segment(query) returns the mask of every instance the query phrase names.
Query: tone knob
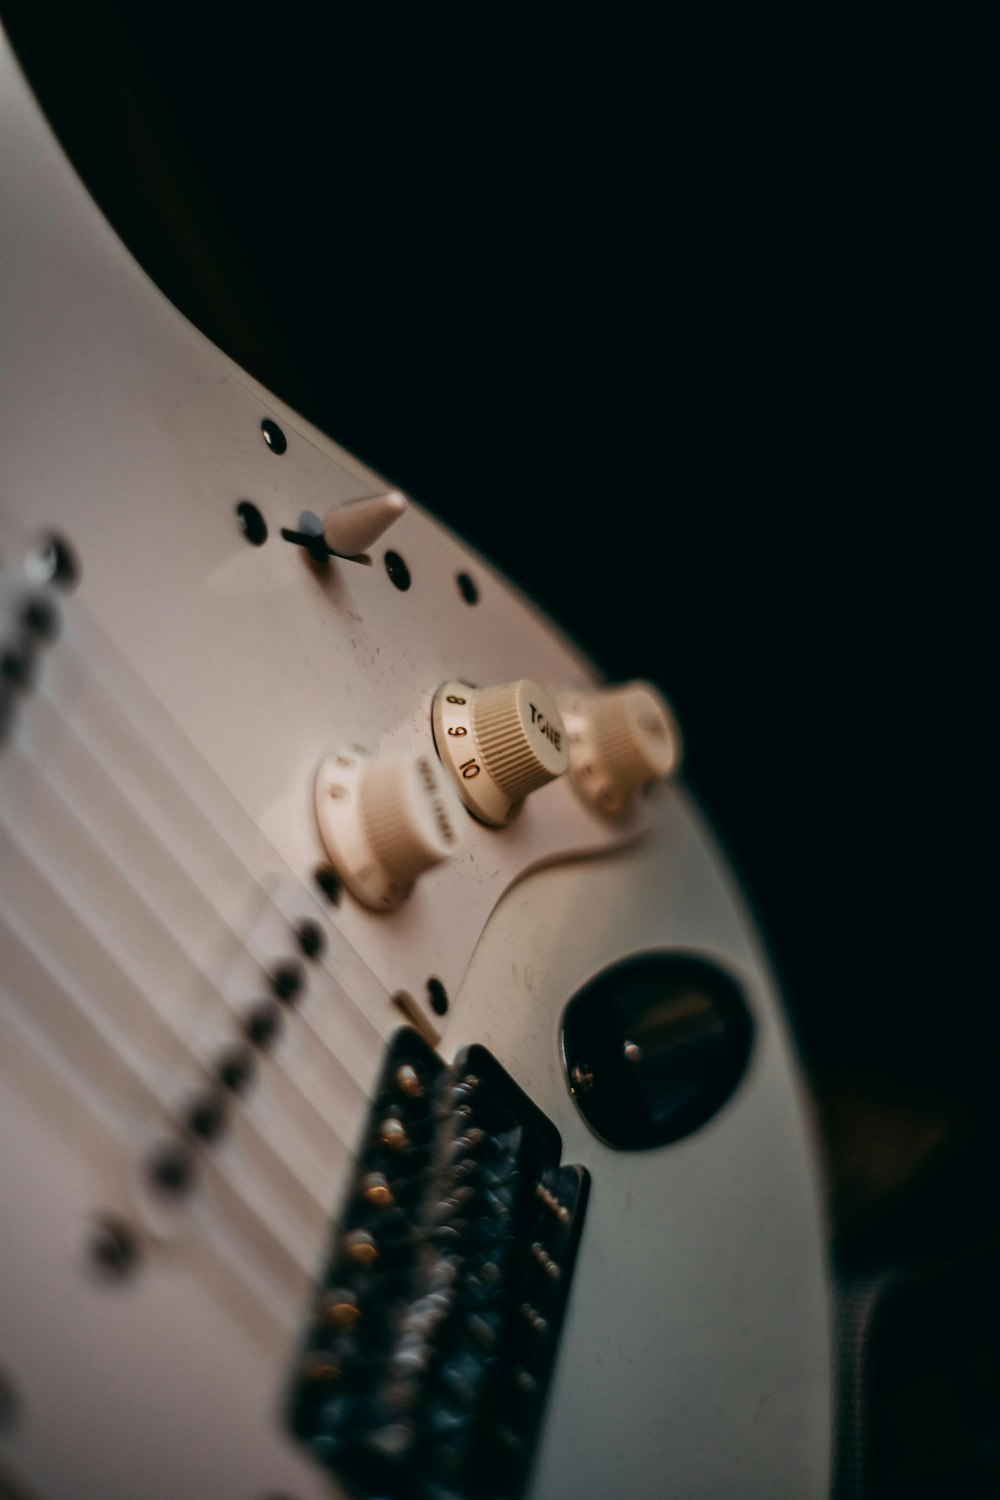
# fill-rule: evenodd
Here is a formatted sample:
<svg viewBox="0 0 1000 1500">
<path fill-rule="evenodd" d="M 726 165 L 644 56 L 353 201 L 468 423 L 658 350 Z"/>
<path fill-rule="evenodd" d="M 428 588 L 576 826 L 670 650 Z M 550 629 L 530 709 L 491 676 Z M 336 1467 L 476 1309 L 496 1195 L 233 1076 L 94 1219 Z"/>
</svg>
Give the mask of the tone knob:
<svg viewBox="0 0 1000 1500">
<path fill-rule="evenodd" d="M 559 695 L 558 701 L 568 734 L 572 782 L 586 801 L 607 813 L 621 812 L 635 791 L 652 781 L 667 779 L 676 773 L 681 759 L 681 735 L 672 711 L 659 691 L 648 682 L 636 682 L 594 693 L 568 693 Z"/>
<path fill-rule="evenodd" d="M 352 750 L 328 756 L 319 767 L 315 787 L 315 801 L 320 833 L 330 860 L 348 890 L 367 906 L 384 910 L 398 905 L 409 893 L 417 877 L 458 851 L 464 838 L 464 820 L 459 798 L 430 752 L 376 760 Z"/>
<path fill-rule="evenodd" d="M 465 804 L 476 817 L 493 827 L 505 824 L 525 797 L 566 772 L 569 762 L 566 732 L 554 699 L 543 687 L 528 678 L 479 690 L 461 682 L 448 682 L 440 688 L 434 699 L 433 722 L 435 742 L 442 761 L 450 769 Z"/>
</svg>

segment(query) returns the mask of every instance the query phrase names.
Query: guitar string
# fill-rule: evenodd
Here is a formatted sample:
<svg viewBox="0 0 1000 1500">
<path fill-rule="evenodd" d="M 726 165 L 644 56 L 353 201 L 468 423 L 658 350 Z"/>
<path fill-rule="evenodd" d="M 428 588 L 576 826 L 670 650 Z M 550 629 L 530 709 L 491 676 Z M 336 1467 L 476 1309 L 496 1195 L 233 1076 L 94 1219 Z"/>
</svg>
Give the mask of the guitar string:
<svg viewBox="0 0 1000 1500">
<path fill-rule="evenodd" d="M 148 969 L 137 965 L 130 942 L 117 919 L 109 922 L 105 913 L 64 870 L 69 851 L 63 846 L 61 859 L 49 861 L 52 874 L 45 874 L 46 884 L 78 917 L 105 955 L 156 1015 L 161 1027 L 169 1033 L 174 1047 L 180 1049 L 200 1079 L 205 1063 L 191 1037 L 191 1028 L 178 1023 L 179 1001 L 191 991 L 190 979 L 177 983 L 175 977 L 186 968 L 196 978 L 201 994 L 211 994 L 228 1016 L 234 1008 L 201 967 L 195 964 L 169 931 L 160 927 L 170 945 L 171 1003 L 165 1003 L 158 985 L 148 984 Z M 96 881 L 101 872 L 101 862 L 116 868 L 103 847 L 96 843 L 74 809 L 18 747 L 9 760 L 34 782 L 48 785 L 50 799 L 58 799 L 61 826 L 71 823 L 81 830 L 87 845 L 87 863 Z M 312 1122 L 342 1146 L 347 1139 L 303 1090 L 296 1080 L 284 1072 L 289 1087 L 305 1102 Z M 13 818 L 5 818 L 14 840 L 37 868 L 37 861 L 17 827 L 17 811 Z M 152 936 L 148 931 L 140 945 L 147 966 L 151 961 Z M 146 908 L 151 921 L 158 923 L 157 912 Z M 144 905 L 141 893 L 130 892 L 136 901 Z M 23 800 L 30 805 L 31 795 Z M 290 1163 L 292 1174 L 299 1175 Z"/>
<path fill-rule="evenodd" d="M 286 1213 L 277 1212 L 274 1189 L 265 1185 L 256 1194 L 248 1194 L 247 1173 L 227 1170 L 215 1153 L 204 1152 L 203 1162 L 210 1205 L 214 1199 L 214 1211 L 199 1214 L 199 1240 L 221 1233 L 230 1250 L 226 1262 L 231 1268 L 234 1250 L 246 1251 L 248 1234 L 255 1230 L 261 1274 L 279 1275 L 281 1281 L 280 1306 L 244 1274 L 242 1278 L 252 1296 L 264 1301 L 270 1315 L 286 1331 L 295 1324 L 322 1259 L 322 1245 L 331 1232 L 331 1209 L 352 1155 L 343 1137 L 335 1137 L 343 1149 L 331 1155 L 328 1172 L 331 1184 L 320 1200 L 312 1196 L 313 1220 L 295 1235 Z M 68 1012 L 84 1017 L 90 1031 L 99 1030 L 104 1046 L 100 1071 L 103 1088 L 92 1083 L 83 1090 L 86 1105 L 93 1111 L 96 1100 L 104 1106 L 97 1114 L 107 1122 L 107 1086 L 115 1065 L 125 1069 L 142 1091 L 146 1112 L 169 1114 L 169 1104 L 162 1091 L 154 1088 L 141 1065 L 147 1060 L 139 1050 L 123 1056 L 121 1029 L 94 1012 L 65 971 L 55 973 L 52 949 L 37 933 L 30 933 L 21 913 L 20 932 L 9 929 L 9 953 L 30 938 L 32 956 L 48 978 L 50 989 L 61 993 Z M 63 1056 L 59 1073 L 78 1095 L 84 1081 L 79 1064 L 79 1049 L 72 1058 Z M 65 904 L 35 859 L 37 844 L 28 849 L 15 840 L 16 855 L 33 863 L 37 876 L 52 888 L 56 899 Z M 19 760 L 30 775 L 45 780 L 20 749 L 12 746 L 8 766 Z M 65 1050 L 54 1046 L 52 1023 L 41 1039 L 51 1067 L 53 1053 L 58 1057 Z M 119 1144 L 125 1139 L 127 1122 L 116 1116 L 108 1127 Z M 9 817 L 0 817 L 5 844 L 10 847 Z M 91 940 L 101 946 L 91 924 L 78 917 Z M 265 1124 L 250 1117 L 246 1123 L 260 1134 Z M 204 1206 L 205 1193 L 195 1199 L 196 1212 Z M 39 1014 L 26 1016 L 38 1026 Z M 4 859 L 5 870 L 12 869 L 12 860 Z M 73 816 L 73 806 L 65 807 L 65 815 Z M 64 800 L 56 788 L 52 795 Z"/>
<path fill-rule="evenodd" d="M 63 1019 L 63 1026 L 74 1016 L 99 1043 L 105 1054 L 102 1070 L 106 1077 L 113 1077 L 116 1069 L 124 1070 L 128 1082 L 140 1091 L 146 1113 L 170 1120 L 172 1103 L 151 1071 L 147 1055 L 94 998 L 89 986 L 81 985 L 54 953 L 52 940 L 48 942 L 34 929 L 29 911 L 22 909 L 18 911 L 19 930 L 15 931 L 5 918 L 3 924 L 11 934 L 13 942 L 12 953 L 19 947 L 26 949 L 68 1003 L 72 1015 Z M 311 1233 L 328 1221 L 330 1205 L 317 1198 L 303 1184 L 300 1196 L 308 1196 L 316 1219 L 309 1227 Z M 271 1140 L 258 1129 L 254 1131 L 259 1151 L 261 1143 L 287 1177 L 293 1175 Z M 37 881 L 52 888 L 45 875 L 20 844 L 16 849 L 23 861 L 31 865 Z M 66 1053 L 65 1041 L 60 1047 L 53 1029 L 58 1020 L 49 1015 L 52 1046 Z M 67 1059 L 71 1070 L 82 1066 L 85 1060 L 80 1050 Z M 92 931 L 77 917 L 88 939 L 97 946 L 101 946 Z M 119 1125 L 119 1134 L 125 1139 L 131 1122 L 124 1118 Z M 344 1145 L 337 1156 L 350 1155 Z M 32 1014 L 37 1014 L 41 1007 L 37 999 Z M 161 1128 L 152 1125 L 151 1139 Z M 4 829 L 4 843 L 9 844 L 9 833 Z M 137 988 L 125 975 L 130 988 Z M 113 965 L 115 960 L 101 950 Z M 67 937 L 73 934 L 67 923 Z"/>
<path fill-rule="evenodd" d="M 329 922 L 328 914 L 319 907 L 311 890 L 289 866 L 174 717 L 164 708 L 90 611 L 83 607 L 73 611 L 79 646 L 67 641 L 63 648 L 72 656 L 75 667 L 88 679 L 88 687 L 105 700 L 113 717 L 171 785 L 171 794 L 181 798 L 218 849 L 237 866 L 282 921 L 286 921 L 272 894 L 242 853 L 233 838 L 234 828 L 253 846 L 266 846 L 267 865 L 307 900 L 310 907 Z M 157 718 L 212 787 L 207 806 L 195 798 L 154 741 L 141 727 L 105 674 L 99 674 L 91 663 L 100 654 L 126 683 L 126 690 L 142 698 L 145 716 Z M 382 996 L 386 991 L 353 949 L 349 951 L 354 968 L 364 968 L 372 987 Z M 380 1026 L 350 991 L 347 996 L 382 1042 Z M 221 820 L 233 826 L 224 834 L 218 824 Z M 86 631 L 95 639 L 87 650 Z M 333 923 L 339 941 L 344 942 Z M 55 705 L 65 719 L 65 712 Z"/>
<path fill-rule="evenodd" d="M 240 1233 L 210 1207 L 207 1213 L 200 1199 L 191 1206 L 197 1217 L 197 1237 L 192 1241 L 173 1234 L 164 1240 L 161 1226 L 154 1238 L 160 1250 L 167 1253 L 176 1267 L 179 1260 L 204 1277 L 203 1255 L 209 1256 L 209 1267 L 220 1289 L 244 1290 L 282 1338 L 290 1337 L 301 1318 L 315 1273 L 315 1264 L 305 1268 L 298 1259 L 292 1259 L 264 1224 L 265 1247 L 253 1221 Z M 74 1135 L 99 1133 L 91 1156 L 102 1164 L 102 1177 L 116 1160 L 115 1150 L 121 1144 L 118 1120 L 105 1118 L 106 1102 L 99 1087 L 82 1090 L 82 1079 L 50 1045 L 37 1017 L 13 1004 L 14 992 L 0 979 L 0 998 L 11 1002 L 0 1006 L 0 1035 L 4 1056 L 12 1072 L 12 1085 L 23 1083 L 30 1092 L 33 1110 L 54 1120 L 56 1130 L 66 1132 L 66 1108 L 83 1110 L 83 1118 L 72 1119 Z M 52 1113 L 52 1085 L 58 1090 L 57 1117 Z M 80 1230 L 93 1221 L 83 1205 Z M 113 1202 L 125 1186 L 121 1182 L 110 1198 Z M 101 1203 L 109 1202 L 105 1192 L 97 1187 Z M 81 1249 L 86 1250 L 86 1238 L 82 1238 Z M 192 1253 L 198 1264 L 189 1263 Z"/>
<path fill-rule="evenodd" d="M 80 653 L 73 650 L 74 664 L 88 679 L 88 685 L 99 696 L 105 697 L 116 718 L 126 729 L 131 739 L 139 742 L 142 750 L 172 782 L 178 795 L 184 797 L 187 807 L 194 812 L 200 826 L 207 832 L 217 847 L 221 847 L 227 859 L 238 865 L 241 874 L 263 897 L 265 903 L 281 921 L 287 920 L 270 893 L 239 853 L 233 841 L 224 837 L 178 780 L 169 763 L 156 751 L 128 713 L 123 711 L 120 699 Z M 86 751 L 94 765 L 103 770 L 100 756 L 85 738 L 59 703 L 49 693 L 48 702 L 53 713 Z M 371 1030 L 381 1046 L 382 1032 L 367 1010 L 348 987 L 340 985 L 325 965 L 324 974 L 349 1001 L 355 1011 Z M 183 874 L 188 873 L 175 852 L 169 847 L 117 785 L 116 790 L 129 805 L 130 815 L 139 819 L 150 836 Z M 200 755 L 202 764 L 218 787 L 229 811 L 234 810 L 241 821 L 251 826 L 254 841 L 262 840 L 263 836 Z M 321 1044 L 318 1053 L 331 1056 L 362 1096 L 366 1097 L 366 1089 L 332 1050 L 321 1035 L 317 1033 L 316 1038 Z M 223 925 L 225 920 L 214 902 L 189 878 L 189 882 L 203 902 L 212 907 L 214 917 Z M 330 1202 L 321 1202 L 313 1196 L 313 1201 L 321 1216 L 324 1229 L 330 1225 Z M 271 862 L 282 867 L 298 888 L 302 885 L 287 869 L 277 852 L 268 844 Z M 225 924 L 255 965 L 258 961 L 240 933 L 233 931 L 231 924 Z M 331 1130 L 348 1155 L 354 1143 L 347 1141 L 339 1131 Z M 268 1215 L 259 1213 L 255 1217 L 266 1232 L 271 1232 Z M 169 1104 L 154 1091 L 151 1096 L 157 1106 L 169 1112 Z M 103 854 L 124 878 L 126 873 L 104 848 Z M 213 1169 L 238 1193 L 235 1183 L 227 1179 L 216 1160 Z M 56 793 L 70 814 L 74 813 L 73 806 L 56 787 Z M 88 625 L 99 635 L 103 635 L 102 628 L 91 618 Z M 311 1258 L 308 1266 L 298 1259 L 299 1269 L 312 1273 Z M 91 831 L 83 820 L 77 819 L 85 833 L 93 839 Z M 186 749 L 198 756 L 194 746 L 186 741 Z M 109 644 L 106 639 L 101 643 L 107 651 Z M 326 1128 L 333 1129 L 322 1116 Z M 179 727 L 173 724 L 174 731 L 180 734 Z M 386 992 L 378 985 L 380 995 Z M 107 653 L 117 655 L 117 651 Z M 143 683 L 141 691 L 146 691 Z"/>
<path fill-rule="evenodd" d="M 125 726 L 144 754 L 155 761 L 160 772 L 169 778 L 172 793 L 182 798 L 223 857 L 235 863 L 246 880 L 257 892 L 280 923 L 285 927 L 288 921 L 268 890 L 239 855 L 232 841 L 223 837 L 179 781 L 173 771 L 129 718 L 123 715 L 119 703 L 81 659 L 80 665 L 108 703 L 115 718 Z M 325 963 L 318 967 L 339 989 L 362 1021 L 380 1050 L 385 1030 L 358 997 L 353 984 L 347 983 Z M 347 958 L 352 969 L 363 968 L 368 988 L 376 992 L 382 1005 L 388 998 L 384 988 L 364 966 L 352 949 L 348 948 L 336 927 L 328 928 L 324 922 L 324 930 L 332 931 L 336 943 L 346 950 L 336 955 L 342 966 Z M 316 1038 L 331 1054 L 334 1061 L 349 1077 L 353 1086 L 364 1096 L 372 1074 L 374 1053 L 364 1059 L 364 1081 L 342 1059 L 339 1053 L 320 1032 Z M 187 877 L 193 879 L 178 853 L 169 847 L 159 832 L 150 825 L 141 808 L 122 788 L 118 788 L 129 803 L 131 814 L 140 819 L 158 845 L 162 847 Z M 299 893 L 308 890 L 286 866 L 272 846 L 267 844 L 272 863 L 281 866 L 289 884 Z M 225 802 L 252 831 L 254 839 L 264 838 L 225 788 Z M 220 913 L 220 919 L 247 953 L 255 967 L 260 963 L 241 934 Z M 53 710 L 78 734 L 82 734 L 57 701 L 52 701 Z M 210 894 L 196 887 L 202 897 L 218 909 Z M 100 765 L 102 757 L 93 747 L 89 747 L 93 759 Z M 217 778 L 209 766 L 205 768 L 213 779 L 213 789 Z M 311 909 L 316 909 L 310 891 L 309 898 Z"/>
<path fill-rule="evenodd" d="M 84 828 L 97 847 L 100 857 L 109 863 L 129 886 L 132 897 L 141 903 L 149 919 L 159 927 L 176 947 L 181 965 L 192 969 L 196 982 L 208 987 L 213 996 L 221 996 L 228 1012 L 238 1014 L 238 1003 L 192 955 L 176 928 L 167 922 L 164 906 L 146 896 L 147 882 L 135 881 L 134 874 L 113 853 L 109 843 L 87 815 L 89 809 L 86 799 L 67 792 L 58 779 L 61 767 L 50 758 L 39 773 L 53 789 L 53 795 L 59 797 L 67 816 Z M 148 824 L 139 819 L 140 826 L 154 843 L 157 852 L 166 856 L 184 889 L 211 914 L 214 926 L 227 935 L 257 970 L 259 961 L 237 931 L 218 914 L 215 905 L 205 900 L 199 886 Z M 311 1098 L 302 1087 L 299 1076 L 289 1076 L 290 1085 L 299 1089 L 315 1111 L 320 1125 L 339 1136 L 324 1112 L 331 1100 L 344 1090 L 339 1075 L 347 1079 L 353 1091 L 358 1088 L 357 1080 L 340 1056 L 327 1046 L 316 1051 L 337 1076 L 325 1079 L 321 1087 L 327 1096 L 325 1104 Z M 79 769 L 79 756 L 87 755 L 97 776 L 106 779 L 117 795 L 118 788 L 71 721 L 62 714 L 60 718 L 66 732 L 74 739 L 74 769 Z M 51 701 L 36 705 L 58 714 Z M 321 1005 L 326 996 L 313 994 L 311 998 Z M 304 1001 L 301 1011 L 305 1020 L 310 1021 Z M 131 818 L 134 805 L 126 800 L 126 807 Z M 328 979 L 328 971 L 323 969 L 323 978 Z"/>
<path fill-rule="evenodd" d="M 17 931 L 0 915 L 0 924 L 8 934 L 12 959 L 19 950 L 27 953 L 46 983 L 33 988 L 34 1006 L 14 1005 L 8 1009 L 8 1019 L 21 1017 L 21 1029 L 27 1026 L 34 1045 L 50 1068 L 54 1066 L 63 1082 L 90 1113 L 109 1130 L 120 1147 L 132 1122 L 120 1102 L 113 1102 L 108 1087 L 109 1080 L 124 1071 L 126 1081 L 145 1109 L 160 1105 L 140 1066 L 126 1060 L 119 1035 L 109 1036 L 103 1019 L 94 1012 L 92 999 L 53 958 L 50 947 L 39 943 L 37 936 L 26 931 L 22 920 Z M 58 1045 L 53 1028 L 53 1017 L 45 1012 L 45 1002 L 50 1000 L 52 990 L 61 995 L 66 1010 L 82 1023 L 90 1039 L 97 1036 L 103 1052 L 98 1068 L 100 1079 L 92 1078 L 82 1066 L 79 1052 L 69 1057 L 64 1046 Z M 256 1227 L 287 1264 L 299 1276 L 311 1276 L 315 1270 L 314 1257 L 306 1246 L 289 1243 L 276 1228 L 275 1216 L 262 1215 L 231 1181 L 227 1184 L 242 1204 L 244 1220 Z M 323 1224 L 308 1231 L 308 1238 L 317 1241 L 324 1230 Z M 20 971 L 22 984 L 26 983 L 23 962 Z"/>
</svg>

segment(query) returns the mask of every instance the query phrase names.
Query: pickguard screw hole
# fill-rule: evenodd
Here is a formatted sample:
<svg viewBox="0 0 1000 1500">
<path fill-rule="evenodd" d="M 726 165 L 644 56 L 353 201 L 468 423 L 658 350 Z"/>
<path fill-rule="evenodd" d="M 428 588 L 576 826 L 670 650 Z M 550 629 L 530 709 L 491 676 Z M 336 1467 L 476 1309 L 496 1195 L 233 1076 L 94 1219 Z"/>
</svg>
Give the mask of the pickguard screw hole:
<svg viewBox="0 0 1000 1500">
<path fill-rule="evenodd" d="M 319 866 L 314 873 L 314 879 L 317 886 L 327 900 L 334 906 L 339 905 L 341 892 L 341 882 L 331 866 Z"/>
<path fill-rule="evenodd" d="M 427 989 L 429 1004 L 436 1015 L 443 1016 L 447 1013 L 449 1006 L 449 1000 L 444 986 L 439 979 L 432 977 L 427 982 Z"/>
<path fill-rule="evenodd" d="M 55 532 L 42 537 L 25 558 L 24 569 L 30 581 L 37 585 L 54 585 L 65 590 L 71 589 L 78 583 L 80 570 L 76 554 L 68 542 Z"/>
<path fill-rule="evenodd" d="M 411 574 L 403 558 L 397 552 L 390 551 L 385 554 L 384 562 L 386 571 L 393 585 L 400 591 L 407 591 L 411 585 Z"/>
<path fill-rule="evenodd" d="M 466 604 L 472 606 L 478 603 L 479 597 L 479 591 L 475 581 L 469 574 L 463 572 L 456 575 L 456 581 L 460 595 Z"/>
<path fill-rule="evenodd" d="M 279 456 L 285 453 L 287 449 L 287 439 L 281 427 L 272 419 L 267 418 L 261 421 L 261 432 L 265 442 L 271 451 Z"/>
<path fill-rule="evenodd" d="M 236 507 L 236 513 L 239 518 L 245 539 L 252 545 L 257 546 L 263 545 L 268 536 L 267 524 L 261 512 L 256 505 L 249 501 L 240 501 Z"/>
</svg>

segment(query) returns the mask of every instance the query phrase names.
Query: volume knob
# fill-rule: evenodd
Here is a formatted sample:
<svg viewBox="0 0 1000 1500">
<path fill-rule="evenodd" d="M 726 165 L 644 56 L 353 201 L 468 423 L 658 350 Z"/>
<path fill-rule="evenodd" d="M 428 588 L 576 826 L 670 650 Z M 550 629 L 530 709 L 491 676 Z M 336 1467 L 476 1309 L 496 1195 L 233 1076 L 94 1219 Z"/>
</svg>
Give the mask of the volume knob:
<svg viewBox="0 0 1000 1500">
<path fill-rule="evenodd" d="M 566 732 L 555 701 L 547 691 L 531 679 L 520 680 L 479 690 L 461 682 L 447 682 L 435 696 L 433 714 L 434 738 L 440 757 L 451 771 L 463 800 L 477 818 L 495 827 L 505 824 L 524 798 L 567 771 L 569 760 Z"/>
<path fill-rule="evenodd" d="M 558 701 L 568 731 L 572 781 L 584 799 L 607 814 L 621 811 L 635 791 L 652 781 L 667 779 L 676 773 L 681 759 L 681 735 L 672 711 L 659 691 L 648 682 L 634 682 L 596 693 L 560 694 Z"/>
<path fill-rule="evenodd" d="M 375 761 L 353 750 L 326 757 L 316 774 L 315 803 L 321 837 L 334 868 L 351 893 L 368 906 L 385 910 L 399 904 L 409 893 L 417 877 L 458 851 L 464 832 L 461 806 L 454 790 L 430 752 Z"/>
</svg>

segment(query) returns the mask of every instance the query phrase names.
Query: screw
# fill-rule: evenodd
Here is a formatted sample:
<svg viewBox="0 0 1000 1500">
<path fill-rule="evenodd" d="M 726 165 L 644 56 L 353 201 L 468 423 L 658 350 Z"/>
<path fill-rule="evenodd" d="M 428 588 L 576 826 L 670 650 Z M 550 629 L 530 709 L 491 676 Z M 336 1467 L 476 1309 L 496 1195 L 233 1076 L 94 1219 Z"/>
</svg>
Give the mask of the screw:
<svg viewBox="0 0 1000 1500">
<path fill-rule="evenodd" d="M 572 1093 L 589 1094 L 594 1088 L 594 1073 L 587 1063 L 576 1063 L 571 1070 Z"/>
<path fill-rule="evenodd" d="M 398 590 L 403 591 L 408 590 L 411 584 L 411 576 L 408 568 L 403 558 L 397 553 L 393 551 L 387 551 L 384 560 L 386 571 L 391 581 Z"/>
<path fill-rule="evenodd" d="M 314 873 L 314 879 L 318 887 L 329 902 L 334 905 L 339 904 L 340 896 L 340 881 L 332 867 L 328 866 L 319 866 Z"/>
<path fill-rule="evenodd" d="M 271 419 L 264 419 L 261 423 L 261 432 L 265 442 L 271 451 L 279 456 L 285 453 L 287 449 L 287 439 L 283 431 L 278 424 Z"/>
<path fill-rule="evenodd" d="M 79 576 L 79 566 L 73 550 L 62 537 L 54 533 L 42 538 L 25 559 L 25 571 L 31 582 L 42 585 L 53 584 L 67 590 L 74 586 Z"/>
<path fill-rule="evenodd" d="M 266 522 L 261 512 L 252 502 L 242 501 L 236 505 L 236 513 L 239 518 L 244 536 L 249 543 L 255 546 L 261 546 L 267 540 L 268 530 Z"/>
<path fill-rule="evenodd" d="M 401 1092 L 409 1097 L 416 1098 L 422 1095 L 423 1089 L 418 1071 L 410 1064 L 402 1064 L 395 1072 L 395 1082 L 397 1087 Z"/>
<path fill-rule="evenodd" d="M 440 980 L 432 977 L 427 982 L 427 989 L 430 1006 L 436 1015 L 442 1016 L 447 1013 L 449 1004 L 447 993 L 444 986 Z"/>
<path fill-rule="evenodd" d="M 478 601 L 479 595 L 477 586 L 473 578 L 468 573 L 461 573 L 456 576 L 456 582 L 461 596 L 468 605 L 475 605 Z"/>
</svg>

